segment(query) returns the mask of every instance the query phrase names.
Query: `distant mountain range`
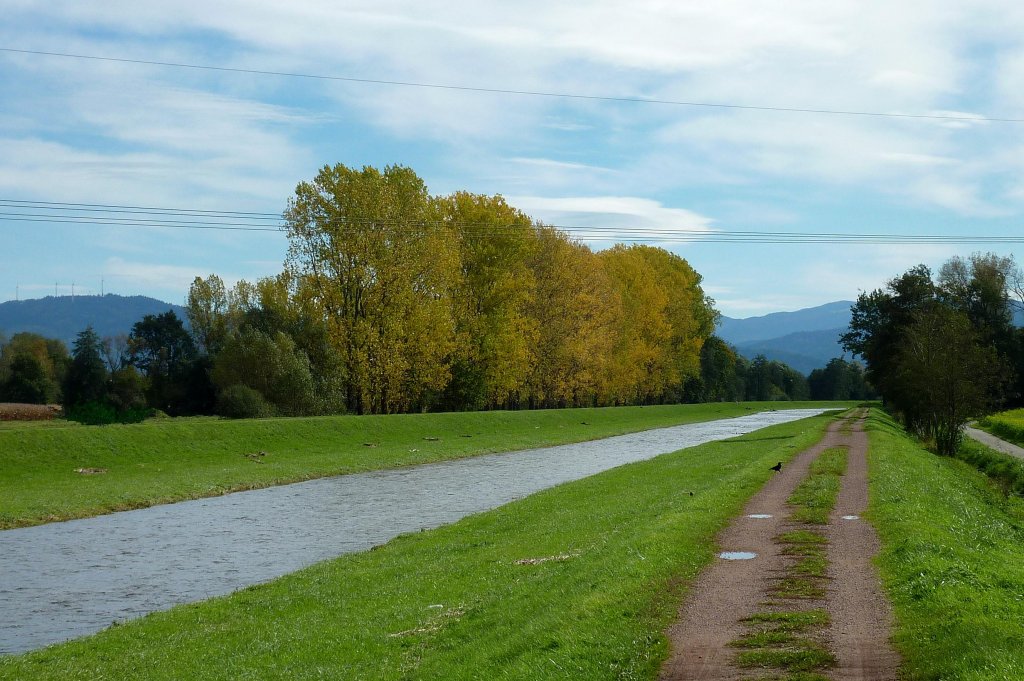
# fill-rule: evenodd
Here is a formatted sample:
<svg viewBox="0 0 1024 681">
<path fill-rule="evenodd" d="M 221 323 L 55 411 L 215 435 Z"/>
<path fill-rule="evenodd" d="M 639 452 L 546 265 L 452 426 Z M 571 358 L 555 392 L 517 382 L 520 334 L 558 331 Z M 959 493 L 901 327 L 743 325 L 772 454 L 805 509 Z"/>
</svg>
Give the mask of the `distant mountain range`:
<svg viewBox="0 0 1024 681">
<path fill-rule="evenodd" d="M 770 359 L 783 362 L 807 375 L 814 369 L 824 367 L 830 359 L 843 356 L 844 352 L 839 344 L 839 336 L 846 331 L 849 323 L 853 301 L 838 301 L 791 312 L 783 312 L 742 319 L 722 317 L 716 332 L 725 341 L 735 346 L 740 353 L 749 359 L 761 353 Z"/>
<path fill-rule="evenodd" d="M 20 332 L 29 332 L 62 340 L 70 349 L 78 333 L 91 324 L 100 337 L 128 334 L 134 324 L 146 315 L 157 315 L 171 310 L 187 324 L 186 313 L 184 307 L 143 296 L 124 296 L 108 294 L 103 296 L 48 296 L 44 298 L 0 303 L 0 333 L 8 337 Z"/>
</svg>

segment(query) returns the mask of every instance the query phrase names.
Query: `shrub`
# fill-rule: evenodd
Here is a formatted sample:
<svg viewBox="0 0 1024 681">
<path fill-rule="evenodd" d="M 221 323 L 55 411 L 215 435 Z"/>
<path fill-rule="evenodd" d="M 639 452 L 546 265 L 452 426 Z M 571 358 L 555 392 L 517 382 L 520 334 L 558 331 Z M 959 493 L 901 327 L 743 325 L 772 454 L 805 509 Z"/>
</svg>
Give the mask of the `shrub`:
<svg viewBox="0 0 1024 681">
<path fill-rule="evenodd" d="M 228 418 L 266 418 L 274 415 L 274 410 L 272 406 L 259 391 L 242 384 L 235 384 L 224 389 L 220 394 L 217 401 L 217 413 Z"/>
<path fill-rule="evenodd" d="M 105 425 L 118 422 L 117 413 L 113 407 L 105 403 L 93 401 L 88 401 L 77 404 L 67 409 L 66 414 L 66 418 L 86 425 Z"/>
<path fill-rule="evenodd" d="M 282 332 L 277 332 L 271 335 L 251 328 L 247 328 L 229 340 L 215 359 L 212 374 L 213 381 L 218 387 L 225 389 L 241 384 L 250 388 L 273 406 L 274 411 L 286 416 L 310 415 L 319 412 L 308 356 L 298 348 L 290 337 Z"/>
<path fill-rule="evenodd" d="M 127 424 L 143 422 L 152 412 L 147 408 L 143 407 L 119 410 L 110 404 L 92 401 L 79 404 L 69 409 L 66 414 L 67 419 L 87 425 L 107 425 L 117 423 Z"/>
</svg>

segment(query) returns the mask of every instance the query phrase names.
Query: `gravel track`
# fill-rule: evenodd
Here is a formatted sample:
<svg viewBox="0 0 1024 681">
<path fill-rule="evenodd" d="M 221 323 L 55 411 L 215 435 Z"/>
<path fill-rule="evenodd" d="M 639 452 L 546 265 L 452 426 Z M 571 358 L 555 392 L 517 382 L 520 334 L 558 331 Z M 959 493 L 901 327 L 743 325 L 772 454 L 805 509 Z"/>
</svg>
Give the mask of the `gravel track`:
<svg viewBox="0 0 1024 681">
<path fill-rule="evenodd" d="M 746 630 L 740 620 L 757 612 L 768 599 L 773 577 L 784 574 L 791 563 L 774 537 L 797 527 L 786 521 L 790 510 L 785 501 L 808 474 L 810 464 L 825 448 L 848 447 L 847 469 L 829 526 L 824 530 L 829 539 L 829 581 L 824 606 L 833 619 L 825 641 L 839 662 L 826 676 L 838 680 L 895 680 L 899 659 L 888 644 L 892 615 L 871 561 L 879 546 L 873 527 L 860 517 L 867 505 L 867 438 L 861 422 L 835 421 L 820 442 L 796 456 L 749 501 L 741 516 L 719 535 L 718 542 L 723 551 L 746 551 L 758 554 L 753 560 L 717 560 L 698 578 L 680 612 L 679 620 L 667 631 L 672 651 L 659 676 L 664 680 L 705 680 L 728 681 L 761 677 L 757 671 L 735 667 L 736 649 L 728 645 Z M 771 518 L 749 518 L 755 514 L 770 514 Z M 857 519 L 842 519 L 853 514 Z"/>
</svg>

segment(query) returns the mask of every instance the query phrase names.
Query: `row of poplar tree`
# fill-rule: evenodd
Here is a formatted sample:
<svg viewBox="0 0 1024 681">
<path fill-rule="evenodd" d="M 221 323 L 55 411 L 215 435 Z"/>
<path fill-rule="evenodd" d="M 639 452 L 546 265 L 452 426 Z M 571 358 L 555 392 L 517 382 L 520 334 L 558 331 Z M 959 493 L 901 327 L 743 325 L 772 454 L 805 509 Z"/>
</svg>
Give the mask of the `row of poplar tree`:
<svg viewBox="0 0 1024 681">
<path fill-rule="evenodd" d="M 216 275 L 194 281 L 188 301 L 191 329 L 201 348 L 214 358 L 213 375 L 221 391 L 231 379 L 260 393 L 280 414 L 311 411 L 381 413 L 433 409 L 474 409 L 628 404 L 681 401 L 687 381 L 699 377 L 701 348 L 714 329 L 717 314 L 701 287 L 701 278 L 683 258 L 651 246 L 618 246 L 596 253 L 560 230 L 538 223 L 500 198 L 461 192 L 446 196 L 430 196 L 422 179 L 406 167 L 352 169 L 339 165 L 323 168 L 313 181 L 300 183 L 284 217 L 290 246 L 282 274 L 251 284 L 243 281 L 228 291 Z"/>
<path fill-rule="evenodd" d="M 284 216 L 290 248 L 281 274 L 228 288 L 217 274 L 194 280 L 187 299 L 188 328 L 171 312 L 142 319 L 125 339 L 99 339 L 87 329 L 76 342 L 71 362 L 92 367 L 89 375 L 107 387 L 93 394 L 62 380 L 72 391 L 63 401 L 103 403 L 122 411 L 147 406 L 174 414 L 215 412 L 231 416 L 293 415 L 639 404 L 688 401 L 804 399 L 811 395 L 807 380 L 795 370 L 760 356 L 749 362 L 713 334 L 717 313 L 701 287 L 701 276 L 682 258 L 658 247 L 618 245 L 597 253 L 559 229 L 538 223 L 499 197 L 465 193 L 433 197 L 413 170 L 403 167 L 352 169 L 341 165 L 323 168 L 313 181 L 299 184 Z"/>
<path fill-rule="evenodd" d="M 420 177 L 406 167 L 352 169 L 341 165 L 323 168 L 313 181 L 300 183 L 284 217 L 290 245 L 284 271 L 277 276 L 227 289 L 217 275 L 195 279 L 188 298 L 189 322 L 198 347 L 210 356 L 221 414 L 266 406 L 277 413 L 385 413 L 405 411 L 612 405 L 733 399 L 798 399 L 808 396 L 807 380 L 789 367 L 760 358 L 750 363 L 712 334 L 718 314 L 701 287 L 701 276 L 682 258 L 658 247 L 619 245 L 597 253 L 559 229 L 538 223 L 500 198 L 463 192 L 431 197 Z"/>
</svg>

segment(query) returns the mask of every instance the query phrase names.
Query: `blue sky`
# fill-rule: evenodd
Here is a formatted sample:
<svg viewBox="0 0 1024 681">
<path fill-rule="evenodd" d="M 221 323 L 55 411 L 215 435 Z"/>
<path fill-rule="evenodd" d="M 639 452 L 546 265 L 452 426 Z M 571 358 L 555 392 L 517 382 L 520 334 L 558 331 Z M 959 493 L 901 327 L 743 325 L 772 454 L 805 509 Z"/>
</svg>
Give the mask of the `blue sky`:
<svg viewBox="0 0 1024 681">
<path fill-rule="evenodd" d="M 210 71 L 0 52 L 0 199 L 280 213 L 298 181 L 312 178 L 323 164 L 411 166 L 437 195 L 459 190 L 503 195 L 514 205 L 552 225 L 631 228 L 1000 236 L 1024 236 L 1024 123 L 983 121 L 977 118 L 1024 118 L 1024 5 L 1010 1 L 929 2 L 618 2 L 344 1 L 104 2 L 7 0 L 0 32 L 0 48 L 459 86 L 778 107 L 960 116 L 958 120 L 830 115 L 534 97 Z M 280 234 L 137 228 L 19 221 L 0 215 L 0 301 L 69 292 L 145 294 L 180 304 L 193 277 L 215 272 L 231 282 L 280 272 L 287 243 Z M 937 266 L 951 255 L 990 250 L 1009 256 L 1021 245 L 665 243 L 703 274 L 705 288 L 725 315 L 743 317 L 849 299 L 920 262 Z"/>
</svg>

